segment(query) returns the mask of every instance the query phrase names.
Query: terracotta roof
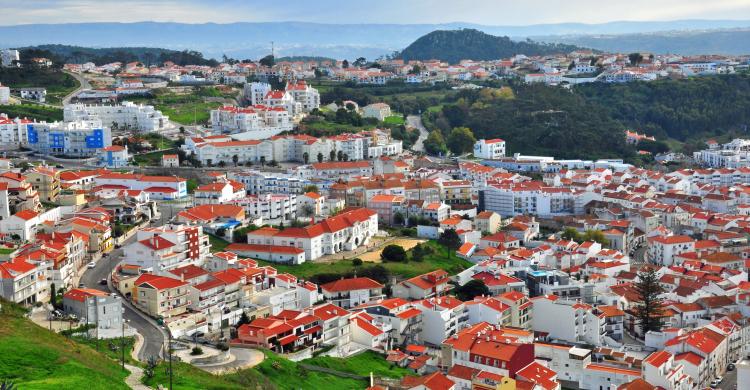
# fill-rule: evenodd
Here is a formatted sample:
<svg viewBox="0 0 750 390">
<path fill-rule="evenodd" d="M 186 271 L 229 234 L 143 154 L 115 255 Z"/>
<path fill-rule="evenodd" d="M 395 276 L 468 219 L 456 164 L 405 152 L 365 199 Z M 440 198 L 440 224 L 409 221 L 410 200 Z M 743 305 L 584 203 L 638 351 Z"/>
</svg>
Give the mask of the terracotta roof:
<svg viewBox="0 0 750 390">
<path fill-rule="evenodd" d="M 94 289 L 82 288 L 75 288 L 70 290 L 64 294 L 64 298 L 71 299 L 82 302 L 86 299 L 92 297 L 104 297 L 110 295 L 102 291 Z"/>
<path fill-rule="evenodd" d="M 321 285 L 322 290 L 330 292 L 338 292 L 358 290 L 369 289 L 380 289 L 384 287 L 383 285 L 367 277 L 358 277 L 356 278 L 342 279 Z"/>
</svg>

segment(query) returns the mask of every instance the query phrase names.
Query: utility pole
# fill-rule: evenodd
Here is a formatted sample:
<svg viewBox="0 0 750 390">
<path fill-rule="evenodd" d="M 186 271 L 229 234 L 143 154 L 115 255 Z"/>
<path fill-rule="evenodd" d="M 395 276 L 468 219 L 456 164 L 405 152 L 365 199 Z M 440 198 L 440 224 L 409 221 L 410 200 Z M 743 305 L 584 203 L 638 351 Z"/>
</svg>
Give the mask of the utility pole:
<svg viewBox="0 0 750 390">
<path fill-rule="evenodd" d="M 168 336 L 168 344 L 169 364 L 169 390 L 172 390 L 173 382 L 172 358 L 171 343 L 171 333 L 168 328 L 167 330 Z"/>
<path fill-rule="evenodd" d="M 125 370 L 125 342 L 124 335 L 125 321 L 124 318 L 122 322 L 121 320 L 121 337 L 121 349 L 122 365 L 122 369 Z"/>
</svg>

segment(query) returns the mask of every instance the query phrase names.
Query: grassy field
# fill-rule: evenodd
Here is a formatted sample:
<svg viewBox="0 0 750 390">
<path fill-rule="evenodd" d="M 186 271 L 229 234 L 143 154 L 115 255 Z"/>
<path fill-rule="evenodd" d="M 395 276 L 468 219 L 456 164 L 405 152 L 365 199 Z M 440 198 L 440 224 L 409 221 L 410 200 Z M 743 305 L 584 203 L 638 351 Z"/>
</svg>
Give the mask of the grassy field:
<svg viewBox="0 0 750 390">
<path fill-rule="evenodd" d="M 167 150 L 136 155 L 133 158 L 134 162 L 140 166 L 157 166 L 161 165 L 162 157 L 165 154 L 173 154 L 177 152 L 174 148 Z"/>
<path fill-rule="evenodd" d="M 32 323 L 23 316 L 23 312 L 16 306 L 3 301 L 0 315 L 0 378 L 11 381 L 20 389 L 104 389 L 109 390 L 128 389 L 124 382 L 127 372 L 123 371 L 117 363 L 91 348 L 49 331 Z"/>
<path fill-rule="evenodd" d="M 414 375 L 413 372 L 405 368 L 396 366 L 386 361 L 384 356 L 372 351 L 367 351 L 358 355 L 344 359 L 325 356 L 320 356 L 304 360 L 300 363 L 303 363 L 364 376 L 369 376 L 371 371 L 375 376 L 399 379 L 408 375 Z"/>
<path fill-rule="evenodd" d="M 176 94 L 166 89 L 156 90 L 154 97 L 150 98 L 137 99 L 127 99 L 138 102 L 151 104 L 168 116 L 175 122 L 186 125 L 205 123 L 210 119 L 210 110 L 215 109 L 223 104 L 215 101 L 208 101 L 212 98 L 234 98 L 237 93 L 225 93 L 214 87 L 197 87 L 192 93 L 184 94 Z"/>
<path fill-rule="evenodd" d="M 394 275 L 398 275 L 405 278 L 409 278 L 438 269 L 442 269 L 452 274 L 455 274 L 471 266 L 470 262 L 455 255 L 455 252 L 438 244 L 434 241 L 429 241 L 425 244 L 434 249 L 434 253 L 425 257 L 422 262 L 410 261 L 403 263 L 395 263 L 391 262 L 377 263 L 390 271 Z M 278 271 L 292 274 L 302 278 L 308 278 L 315 274 L 324 273 L 346 273 L 357 269 L 352 263 L 351 259 L 344 259 L 333 263 L 322 263 L 308 262 L 298 265 L 286 265 L 263 261 L 258 262 L 263 265 L 269 265 L 275 267 Z M 370 262 L 364 262 L 364 266 L 377 264 Z"/>
<path fill-rule="evenodd" d="M 214 235 L 210 234 L 208 235 L 209 239 L 209 242 L 211 246 L 210 250 L 212 253 L 219 252 L 223 251 L 230 243 L 227 241 Z"/>
<path fill-rule="evenodd" d="M 172 377 L 173 389 L 178 390 L 226 390 L 253 389 L 257 388 L 268 389 L 274 388 L 269 383 L 252 369 L 243 371 L 229 376 L 222 376 L 214 375 L 196 368 L 189 364 L 180 362 L 172 362 L 173 376 Z M 162 362 L 154 369 L 154 376 L 151 378 L 143 378 L 142 382 L 147 385 L 154 388 L 161 384 L 165 388 L 169 387 L 168 362 Z"/>
<path fill-rule="evenodd" d="M 266 352 L 266 359 L 260 364 L 252 369 L 261 374 L 269 380 L 279 389 L 287 389 L 291 390 L 302 389 L 350 390 L 351 389 L 362 389 L 367 387 L 367 381 L 363 381 L 347 378 L 343 378 L 324 373 L 309 371 L 302 368 L 297 364 L 286 359 L 281 358 L 270 352 Z"/>
<path fill-rule="evenodd" d="M 89 347 L 102 353 L 115 361 L 121 361 L 122 356 L 121 349 L 123 338 L 117 338 L 105 340 L 98 340 L 98 346 L 96 338 L 88 338 L 80 336 L 75 336 L 73 339 L 80 344 L 89 346 Z M 125 360 L 127 364 L 138 365 L 141 364 L 132 358 L 131 353 L 134 347 L 135 341 L 135 337 L 124 337 L 125 349 Z M 111 348 L 110 342 L 114 346 L 117 348 Z"/>
<path fill-rule="evenodd" d="M 33 104 L 20 104 L 18 105 L 0 105 L 0 113 L 4 113 L 13 118 L 17 117 L 33 119 L 40 121 L 61 121 L 63 118 L 63 113 L 62 109 Z"/>
<path fill-rule="evenodd" d="M 383 122 L 387 125 L 401 125 L 405 124 L 405 121 L 402 115 L 395 115 L 387 117 L 386 117 Z"/>
<path fill-rule="evenodd" d="M 46 103 L 51 104 L 60 104 L 63 97 L 70 93 L 79 87 L 78 81 L 73 77 L 60 71 L 50 69 L 30 68 L 9 68 L 0 70 L 0 83 L 15 88 L 40 87 L 47 90 Z"/>
</svg>

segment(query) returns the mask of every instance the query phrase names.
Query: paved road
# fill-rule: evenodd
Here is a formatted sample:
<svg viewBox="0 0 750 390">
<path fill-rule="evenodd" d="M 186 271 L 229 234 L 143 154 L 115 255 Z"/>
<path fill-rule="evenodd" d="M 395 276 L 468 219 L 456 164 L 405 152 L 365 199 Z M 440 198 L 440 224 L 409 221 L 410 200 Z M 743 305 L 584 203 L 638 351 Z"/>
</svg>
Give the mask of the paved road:
<svg viewBox="0 0 750 390">
<path fill-rule="evenodd" d="M 717 388 L 724 390 L 732 390 L 737 389 L 737 370 L 735 369 L 731 371 L 727 371 L 723 377 L 722 381 Z"/>
<path fill-rule="evenodd" d="M 407 126 L 414 127 L 420 131 L 419 137 L 412 147 L 411 150 L 420 152 L 424 151 L 423 142 L 427 138 L 428 134 L 427 130 L 422 123 L 421 116 L 415 115 L 410 115 L 406 117 Z"/>
<path fill-rule="evenodd" d="M 136 310 L 129 302 L 125 301 L 123 303 L 124 312 L 123 317 L 129 321 L 129 325 L 134 328 L 144 339 L 144 345 L 138 355 L 139 360 L 143 361 L 152 356 L 161 356 L 162 348 L 164 344 L 166 337 L 165 331 L 152 320 Z M 93 269 L 86 269 L 79 282 L 90 288 L 94 288 L 108 292 L 114 292 L 106 285 L 100 285 L 99 283 L 102 279 L 106 279 L 122 258 L 122 248 L 114 250 L 100 260 Z M 125 242 L 125 244 L 135 241 L 135 235 Z"/>
<path fill-rule="evenodd" d="M 643 245 L 635 250 L 633 255 L 632 257 L 633 263 L 640 264 L 644 263 L 646 262 L 645 258 L 645 254 L 647 249 L 647 245 Z"/>
<path fill-rule="evenodd" d="M 62 100 L 62 105 L 68 104 L 73 97 L 83 90 L 90 89 L 92 88 L 90 83 L 81 74 L 65 71 L 64 72 L 77 79 L 80 84 L 79 88 L 75 90 L 66 96 Z"/>
</svg>

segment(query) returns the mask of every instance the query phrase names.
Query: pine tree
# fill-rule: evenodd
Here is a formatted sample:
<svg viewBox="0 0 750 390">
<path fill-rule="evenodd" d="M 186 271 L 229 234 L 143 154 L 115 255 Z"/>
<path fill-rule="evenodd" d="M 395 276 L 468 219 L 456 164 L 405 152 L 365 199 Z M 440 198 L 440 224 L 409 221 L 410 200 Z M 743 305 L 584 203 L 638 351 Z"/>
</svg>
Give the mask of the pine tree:
<svg viewBox="0 0 750 390">
<path fill-rule="evenodd" d="M 638 280 L 634 286 L 640 298 L 640 302 L 636 303 L 635 311 L 637 324 L 641 327 L 644 336 L 649 331 L 659 331 L 661 328 L 661 323 L 660 316 L 662 312 L 663 300 L 658 296 L 664 292 L 663 288 L 659 283 L 658 275 L 652 267 L 648 267 L 638 273 Z"/>
</svg>

